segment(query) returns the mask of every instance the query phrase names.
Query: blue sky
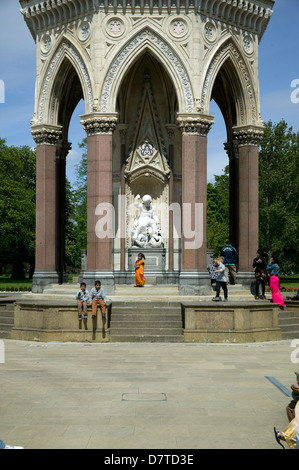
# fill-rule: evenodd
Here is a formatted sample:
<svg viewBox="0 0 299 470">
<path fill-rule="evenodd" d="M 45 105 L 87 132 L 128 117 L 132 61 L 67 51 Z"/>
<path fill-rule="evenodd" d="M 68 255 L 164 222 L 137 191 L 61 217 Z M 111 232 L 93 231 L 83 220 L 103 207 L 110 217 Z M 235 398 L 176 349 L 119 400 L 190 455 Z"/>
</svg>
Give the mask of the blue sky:
<svg viewBox="0 0 299 470">
<path fill-rule="evenodd" d="M 0 137 L 5 139 L 8 145 L 24 145 L 35 146 L 31 134 L 30 122 L 33 117 L 35 85 L 35 44 L 31 35 L 21 14 L 18 0 L 0 0 L 0 16 L 1 20 L 0 41 L 0 78 L 5 84 L 5 102 L 0 104 Z M 295 132 L 299 132 L 299 103 L 292 103 L 291 98 L 292 89 L 291 84 L 293 80 L 299 79 L 299 35 L 298 30 L 299 0 L 276 0 L 272 17 L 260 44 L 259 53 L 259 72 L 262 120 L 266 121 L 278 122 L 283 118 Z M 222 144 L 226 141 L 226 136 L 223 119 L 216 106 L 212 102 L 210 112 L 215 115 L 215 123 L 208 137 L 208 180 L 213 181 L 213 174 L 221 174 L 228 160 Z M 69 140 L 72 144 L 72 149 L 67 159 L 67 176 L 73 184 L 75 166 L 80 160 L 80 150 L 77 145 L 85 137 L 85 133 L 80 123 L 79 115 L 84 113 L 83 104 L 79 104 L 73 116 L 70 129 Z"/>
</svg>

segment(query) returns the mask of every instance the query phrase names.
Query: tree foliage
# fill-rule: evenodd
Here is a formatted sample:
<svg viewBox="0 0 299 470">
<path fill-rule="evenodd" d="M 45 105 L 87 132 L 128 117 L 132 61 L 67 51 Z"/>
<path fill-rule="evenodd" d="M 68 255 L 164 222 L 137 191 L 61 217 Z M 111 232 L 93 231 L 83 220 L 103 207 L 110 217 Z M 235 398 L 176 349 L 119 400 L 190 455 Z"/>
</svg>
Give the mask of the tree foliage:
<svg viewBox="0 0 299 470">
<path fill-rule="evenodd" d="M 35 252 L 35 152 L 31 150 L 28 146 L 16 147 L 6 145 L 5 140 L 0 139 L 0 177 L 1 181 L 0 190 L 0 237 L 1 241 L 0 248 L 0 259 L 2 264 L 13 264 L 13 274 L 16 278 L 24 276 L 23 263 L 29 263 L 33 269 Z"/>
<path fill-rule="evenodd" d="M 214 255 L 216 256 L 220 255 L 221 248 L 224 246 L 226 241 L 229 237 L 229 167 L 226 166 L 222 175 L 215 175 L 215 183 L 208 183 L 207 188 L 207 248 L 213 250 Z"/>
<path fill-rule="evenodd" d="M 75 186 L 73 189 L 68 181 L 67 183 L 66 188 L 66 265 L 70 268 L 80 269 L 81 265 L 81 250 L 86 249 L 87 243 L 87 155 L 86 151 L 87 139 L 85 138 L 79 145 L 83 150 L 80 163 L 76 168 L 76 179 Z"/>
<path fill-rule="evenodd" d="M 278 255 L 280 265 L 283 271 L 298 270 L 299 256 L 298 248 L 299 230 L 299 181 L 298 177 L 299 159 L 299 133 L 295 133 L 283 119 L 277 124 L 273 124 L 270 120 L 265 126 L 264 136 L 260 146 L 259 163 L 259 212 L 260 246 L 270 254 Z"/>
</svg>

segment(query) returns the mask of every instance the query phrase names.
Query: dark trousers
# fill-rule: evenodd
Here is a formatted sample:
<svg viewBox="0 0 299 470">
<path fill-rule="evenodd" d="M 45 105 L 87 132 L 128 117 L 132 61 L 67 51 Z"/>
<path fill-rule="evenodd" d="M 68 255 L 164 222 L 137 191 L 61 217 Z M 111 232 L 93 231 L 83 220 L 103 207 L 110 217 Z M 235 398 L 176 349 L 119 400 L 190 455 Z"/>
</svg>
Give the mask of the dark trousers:
<svg viewBox="0 0 299 470">
<path fill-rule="evenodd" d="M 228 295 L 227 284 L 226 282 L 218 281 L 216 281 L 216 297 L 219 297 L 220 293 L 220 289 L 222 288 L 224 293 L 224 298 L 227 298 Z"/>
<path fill-rule="evenodd" d="M 255 288 L 256 296 L 260 295 L 259 294 L 259 287 L 261 284 L 262 290 L 262 295 L 265 295 L 265 282 L 262 280 L 260 280 L 256 279 L 256 283 Z"/>
</svg>

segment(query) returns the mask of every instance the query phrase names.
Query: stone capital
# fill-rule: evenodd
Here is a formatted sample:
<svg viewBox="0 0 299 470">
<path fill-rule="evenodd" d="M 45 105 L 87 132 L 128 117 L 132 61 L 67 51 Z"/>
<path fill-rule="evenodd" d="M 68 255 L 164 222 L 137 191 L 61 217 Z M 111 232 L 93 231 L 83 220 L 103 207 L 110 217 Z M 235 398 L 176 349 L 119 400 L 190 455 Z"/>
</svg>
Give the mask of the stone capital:
<svg viewBox="0 0 299 470">
<path fill-rule="evenodd" d="M 235 143 L 238 147 L 247 146 L 258 146 L 263 136 L 264 132 L 264 128 L 260 126 L 253 126 L 247 125 L 249 126 L 235 127 L 233 129 L 233 138 Z"/>
<path fill-rule="evenodd" d="M 184 135 L 185 134 L 194 135 L 198 135 L 206 137 L 212 126 L 214 122 L 214 116 L 209 115 L 197 114 L 179 114 L 177 117 L 178 127 Z"/>
<path fill-rule="evenodd" d="M 36 145 L 50 145 L 57 146 L 61 138 L 62 134 L 62 128 L 63 127 L 59 126 L 37 125 L 39 126 L 32 126 L 32 130 L 31 133 Z"/>
<path fill-rule="evenodd" d="M 93 114 L 88 114 L 80 116 L 82 125 L 88 136 L 113 134 L 116 128 L 118 119 L 118 113 L 91 113 Z"/>
</svg>

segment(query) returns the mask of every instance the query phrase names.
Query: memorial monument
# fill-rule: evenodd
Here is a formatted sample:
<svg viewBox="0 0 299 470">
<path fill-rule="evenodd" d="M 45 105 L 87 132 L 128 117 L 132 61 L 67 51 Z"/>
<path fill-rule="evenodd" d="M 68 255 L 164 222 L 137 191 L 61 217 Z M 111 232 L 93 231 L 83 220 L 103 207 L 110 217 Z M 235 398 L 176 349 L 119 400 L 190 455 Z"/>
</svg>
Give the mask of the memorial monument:
<svg viewBox="0 0 299 470">
<path fill-rule="evenodd" d="M 89 287 L 100 277 L 107 294 L 114 294 L 115 284 L 131 282 L 132 252 L 137 249 L 156 250 L 155 282 L 178 283 L 181 294 L 200 294 L 208 288 L 206 224 L 207 186 L 207 138 L 215 118 L 210 114 L 210 100 L 215 100 L 221 110 L 227 130 L 226 150 L 230 169 L 230 240 L 240 254 L 238 281 L 246 283 L 252 275 L 251 263 L 258 246 L 258 146 L 263 133 L 263 123 L 260 113 L 258 73 L 258 57 L 259 45 L 272 13 L 273 0 L 115 0 L 20 0 L 22 13 L 35 42 L 37 58 L 35 108 L 31 124 L 36 150 L 37 199 L 36 204 L 36 262 L 32 291 L 40 292 L 53 283 L 63 283 L 65 278 L 65 166 L 70 146 L 68 132 L 71 118 L 79 101 L 84 99 L 85 113 L 79 118 L 87 135 L 87 243 L 86 268 L 82 276 Z M 134 205 L 142 201 L 143 205 L 151 204 L 156 211 L 146 215 Z"/>
</svg>

